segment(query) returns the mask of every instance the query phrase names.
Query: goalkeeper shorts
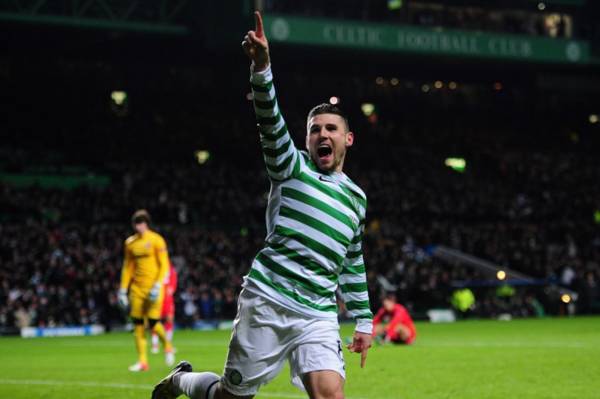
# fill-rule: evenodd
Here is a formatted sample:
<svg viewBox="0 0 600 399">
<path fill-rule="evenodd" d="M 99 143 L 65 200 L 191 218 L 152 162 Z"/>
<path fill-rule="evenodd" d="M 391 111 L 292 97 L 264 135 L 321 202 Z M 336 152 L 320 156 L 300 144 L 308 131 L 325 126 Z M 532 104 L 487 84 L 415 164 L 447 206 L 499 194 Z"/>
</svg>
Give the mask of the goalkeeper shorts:
<svg viewBox="0 0 600 399">
<path fill-rule="evenodd" d="M 129 297 L 130 305 L 130 317 L 140 319 L 148 318 L 149 319 L 159 320 L 161 318 L 161 314 L 163 297 L 162 292 L 155 302 L 150 301 L 147 295 L 143 296 L 139 294 L 139 290 L 130 289 Z"/>
</svg>

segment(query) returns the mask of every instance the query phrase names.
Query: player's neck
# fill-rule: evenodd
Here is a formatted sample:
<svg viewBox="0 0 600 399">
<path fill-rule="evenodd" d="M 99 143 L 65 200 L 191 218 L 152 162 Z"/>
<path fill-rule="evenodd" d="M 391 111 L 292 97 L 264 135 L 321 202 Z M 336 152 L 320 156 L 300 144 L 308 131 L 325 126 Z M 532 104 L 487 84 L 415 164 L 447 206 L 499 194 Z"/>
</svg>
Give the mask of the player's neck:
<svg viewBox="0 0 600 399">
<path fill-rule="evenodd" d="M 345 159 L 345 153 L 341 158 L 339 164 L 334 168 L 334 172 L 337 173 L 342 174 L 343 172 L 344 163 Z"/>
</svg>

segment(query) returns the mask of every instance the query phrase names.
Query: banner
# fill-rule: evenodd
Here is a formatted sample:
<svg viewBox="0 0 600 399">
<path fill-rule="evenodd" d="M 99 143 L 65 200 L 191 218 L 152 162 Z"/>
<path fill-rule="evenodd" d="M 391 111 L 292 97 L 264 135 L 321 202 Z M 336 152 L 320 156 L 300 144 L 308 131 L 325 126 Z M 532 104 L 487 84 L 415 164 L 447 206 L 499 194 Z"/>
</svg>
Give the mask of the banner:
<svg viewBox="0 0 600 399">
<path fill-rule="evenodd" d="M 427 55 L 437 55 L 486 59 L 502 59 L 519 61 L 585 64 L 589 62 L 590 54 L 589 43 L 584 41 L 511 34 L 497 34 L 437 28 L 426 28 L 410 26 L 372 23 L 357 21 L 294 17 L 273 14 L 265 16 L 265 27 L 267 35 L 272 42 L 370 50 L 378 50 Z"/>
<path fill-rule="evenodd" d="M 104 326 L 98 325 L 89 325 L 85 326 L 65 327 L 37 328 L 33 327 L 21 328 L 21 337 L 26 338 L 49 337 L 85 336 L 95 335 L 99 335 L 105 332 Z"/>
</svg>

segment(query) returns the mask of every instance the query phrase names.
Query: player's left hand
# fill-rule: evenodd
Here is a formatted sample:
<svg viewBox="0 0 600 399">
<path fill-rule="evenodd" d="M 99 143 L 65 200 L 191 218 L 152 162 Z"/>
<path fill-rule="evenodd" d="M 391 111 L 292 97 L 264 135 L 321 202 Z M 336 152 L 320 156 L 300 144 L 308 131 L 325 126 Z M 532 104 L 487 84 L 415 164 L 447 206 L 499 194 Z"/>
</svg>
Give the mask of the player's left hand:
<svg viewBox="0 0 600 399">
<path fill-rule="evenodd" d="M 162 285 L 158 282 L 154 284 L 150 291 L 149 295 L 149 299 L 151 302 L 155 302 L 158 298 L 160 294 L 161 286 Z"/>
<path fill-rule="evenodd" d="M 259 11 L 255 11 L 254 15 L 255 17 L 255 23 L 256 27 L 255 30 L 250 30 L 244 38 L 242 45 L 244 51 L 254 65 L 254 70 L 258 72 L 267 68 L 270 64 L 269 47 L 268 41 L 264 32 L 262 17 Z"/>
<path fill-rule="evenodd" d="M 366 363 L 367 353 L 369 349 L 372 345 L 372 335 L 367 333 L 363 333 L 355 331 L 352 342 L 346 347 L 350 352 L 361 353 L 361 368 L 365 368 L 364 367 Z"/>
</svg>

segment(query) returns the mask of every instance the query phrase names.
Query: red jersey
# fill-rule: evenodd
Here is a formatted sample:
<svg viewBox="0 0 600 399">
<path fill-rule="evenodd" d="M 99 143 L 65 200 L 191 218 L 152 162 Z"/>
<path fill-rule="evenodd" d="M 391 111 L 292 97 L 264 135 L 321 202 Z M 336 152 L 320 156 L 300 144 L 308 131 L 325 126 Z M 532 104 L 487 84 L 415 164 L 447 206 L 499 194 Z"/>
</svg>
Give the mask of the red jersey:
<svg viewBox="0 0 600 399">
<path fill-rule="evenodd" d="M 164 280 L 165 290 L 165 296 L 173 296 L 177 288 L 177 273 L 175 269 L 172 264 L 170 264 L 168 273 L 167 274 Z"/>
<path fill-rule="evenodd" d="M 164 295 L 162 312 L 162 316 L 165 317 L 174 314 L 174 295 L 177 288 L 177 273 L 175 269 L 172 264 L 170 264 L 168 272 L 163 282 L 165 291 L 164 290 Z"/>
<path fill-rule="evenodd" d="M 412 343 L 416 337 L 416 330 L 413 321 L 405 307 L 400 304 L 395 304 L 394 308 L 391 312 L 387 312 L 383 306 L 379 311 L 378 311 L 373 320 L 373 327 L 383 322 L 387 322 L 386 335 L 390 340 L 395 341 L 401 340 L 395 330 L 397 325 L 401 324 L 407 327 L 411 333 L 410 337 L 404 342 L 408 344 Z"/>
</svg>

